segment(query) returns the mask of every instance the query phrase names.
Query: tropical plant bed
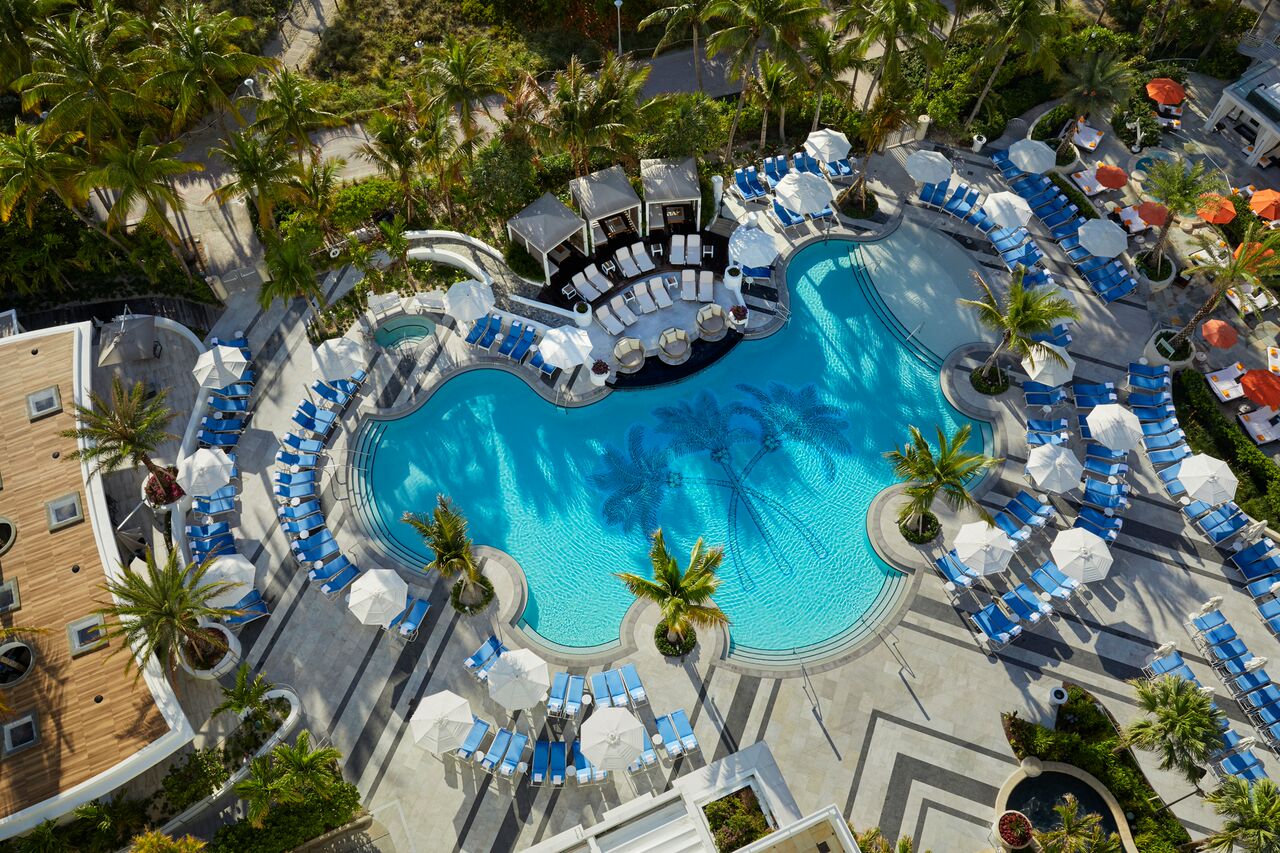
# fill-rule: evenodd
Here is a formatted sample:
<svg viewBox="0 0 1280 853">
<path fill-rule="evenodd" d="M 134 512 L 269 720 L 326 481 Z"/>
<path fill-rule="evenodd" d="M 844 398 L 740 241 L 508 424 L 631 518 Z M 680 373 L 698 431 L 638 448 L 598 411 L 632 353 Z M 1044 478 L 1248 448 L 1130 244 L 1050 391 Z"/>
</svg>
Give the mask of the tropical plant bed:
<svg viewBox="0 0 1280 853">
<path fill-rule="evenodd" d="M 453 584 L 450 591 L 450 601 L 455 610 L 464 615 L 474 615 L 486 609 L 495 597 L 495 591 L 492 583 L 488 577 L 481 575 L 474 585 L 480 589 L 481 595 L 477 601 L 468 603 L 461 600 L 464 587 L 464 580 L 460 579 Z"/>
<path fill-rule="evenodd" d="M 161 469 L 164 473 L 159 477 L 155 474 L 149 474 L 144 484 L 144 495 L 147 502 L 153 506 L 159 507 L 175 503 L 186 494 L 176 480 L 178 469 L 174 466 L 169 466 Z"/>
<path fill-rule="evenodd" d="M 756 841 L 774 831 L 763 811 L 753 788 L 746 786 L 707 804 L 703 809 L 719 853 L 730 853 Z"/>
<path fill-rule="evenodd" d="M 207 637 L 207 642 L 202 640 L 188 643 L 183 647 L 183 653 L 189 665 L 196 670 L 210 670 L 227 654 L 227 640 L 217 628 L 209 627 L 199 631 L 193 639 Z"/>
<path fill-rule="evenodd" d="M 672 643 L 668 638 L 668 627 L 665 620 L 659 622 L 655 629 L 654 636 L 655 645 L 660 653 L 667 657 L 682 657 L 688 654 L 697 644 L 697 636 L 696 631 L 691 625 L 687 630 L 682 642 Z"/>
<path fill-rule="evenodd" d="M 1139 254 L 1135 259 L 1136 263 L 1142 274 L 1152 281 L 1164 281 L 1172 276 L 1174 269 L 1172 261 L 1162 253 L 1157 263 L 1153 263 L 1150 252 Z"/>
<path fill-rule="evenodd" d="M 1099 213 L 1089 199 L 1064 175 L 1057 173 L 1049 173 L 1047 176 L 1078 210 L 1080 216 L 1086 219 L 1095 219 L 1099 217 Z"/>
<path fill-rule="evenodd" d="M 998 370 L 994 378 L 990 378 L 987 371 L 980 368 L 971 372 L 970 381 L 973 388 L 980 393 L 992 396 L 1001 394 L 1008 390 L 1010 383 L 1008 373 L 1002 369 Z"/>
<path fill-rule="evenodd" d="M 941 532 L 941 523 L 936 515 L 930 512 L 925 514 L 920 521 L 907 521 L 899 523 L 899 530 L 904 539 L 914 544 L 926 544 L 935 540 Z"/>
<path fill-rule="evenodd" d="M 1165 330 L 1157 333 L 1154 337 L 1153 342 L 1156 351 L 1163 357 L 1171 361 L 1180 362 L 1191 358 L 1194 349 L 1188 339 L 1175 346 L 1171 343 L 1178 336 L 1176 331 Z"/>
<path fill-rule="evenodd" d="M 1066 684 L 1068 699 L 1058 710 L 1055 728 L 1048 728 L 1023 719 L 1014 712 L 1002 714 L 1004 731 L 1014 753 L 1019 760 L 1032 756 L 1042 760 L 1068 763 L 1094 776 L 1113 794 L 1128 817 L 1137 849 L 1147 853 L 1173 853 L 1192 839 L 1172 812 L 1164 808 L 1160 798 L 1146 778 L 1132 753 L 1122 745 L 1117 725 L 1093 696 L 1076 685 Z"/>
<path fill-rule="evenodd" d="M 872 192 L 867 192 L 864 204 L 858 193 L 848 192 L 838 203 L 840 214 L 848 218 L 866 220 L 872 218 L 879 210 L 877 196 Z"/>
</svg>

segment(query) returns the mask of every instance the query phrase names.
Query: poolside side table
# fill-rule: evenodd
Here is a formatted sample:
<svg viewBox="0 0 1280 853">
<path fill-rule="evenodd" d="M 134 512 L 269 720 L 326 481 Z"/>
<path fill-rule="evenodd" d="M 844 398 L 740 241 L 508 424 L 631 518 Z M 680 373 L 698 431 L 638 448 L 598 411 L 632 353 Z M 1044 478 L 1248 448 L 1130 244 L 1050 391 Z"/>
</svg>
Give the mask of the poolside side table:
<svg viewBox="0 0 1280 853">
<path fill-rule="evenodd" d="M 593 697 L 588 693 L 584 693 L 581 698 L 581 703 L 584 709 L 592 705 L 593 701 Z"/>
<path fill-rule="evenodd" d="M 659 242 L 660 243 L 655 243 L 650 247 L 649 251 L 652 256 L 656 258 L 660 258 L 664 256 L 664 248 L 663 244 Z"/>
<path fill-rule="evenodd" d="M 617 271 L 617 267 L 612 260 L 607 260 L 600 265 L 602 270 L 606 275 L 610 275 Z"/>
<path fill-rule="evenodd" d="M 661 735 L 657 733 L 653 733 L 650 738 L 652 743 L 655 747 L 662 746 L 663 742 Z"/>
</svg>

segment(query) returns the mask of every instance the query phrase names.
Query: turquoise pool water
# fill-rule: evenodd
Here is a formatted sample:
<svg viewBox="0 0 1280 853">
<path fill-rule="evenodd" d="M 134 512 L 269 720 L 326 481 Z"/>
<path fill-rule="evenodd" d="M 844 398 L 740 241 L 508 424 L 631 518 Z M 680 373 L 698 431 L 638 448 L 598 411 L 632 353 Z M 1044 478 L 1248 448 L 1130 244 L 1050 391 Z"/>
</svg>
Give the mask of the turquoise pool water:
<svg viewBox="0 0 1280 853">
<path fill-rule="evenodd" d="M 804 248 L 789 264 L 793 319 L 767 340 L 740 344 L 720 362 L 680 383 L 654 389 L 614 393 L 601 402 L 568 411 L 547 404 L 514 375 L 478 369 L 449 380 L 418 410 L 397 420 L 365 422 L 357 439 L 356 481 L 367 520 L 392 551 L 413 565 L 427 562 L 429 555 L 400 515 L 430 509 L 437 493 L 447 493 L 468 516 L 475 541 L 503 549 L 520 562 L 528 577 L 529 601 L 523 617 L 526 626 L 557 645 L 585 647 L 615 642 L 631 598 L 613 573 L 624 570 L 648 572 L 647 533 L 661 524 L 673 551 L 686 555 L 698 535 L 727 548 L 717 602 L 731 618 L 734 648 L 776 653 L 817 646 L 860 629 L 904 578 L 878 558 L 866 537 L 865 513 L 874 496 L 894 480 L 882 453 L 905 440 L 907 423 L 952 430 L 967 420 L 947 403 L 938 386 L 938 359 L 912 342 L 875 296 L 848 242 L 834 240 Z M 908 235 L 885 240 L 894 251 L 919 257 L 926 249 Z M 988 434 L 975 428 L 975 445 Z"/>
<path fill-rule="evenodd" d="M 414 342 L 429 336 L 433 333 L 435 325 L 432 321 L 422 317 L 410 316 L 404 316 L 390 319 L 375 331 L 375 340 L 381 346 L 387 348 L 393 347 L 406 342 Z"/>
</svg>

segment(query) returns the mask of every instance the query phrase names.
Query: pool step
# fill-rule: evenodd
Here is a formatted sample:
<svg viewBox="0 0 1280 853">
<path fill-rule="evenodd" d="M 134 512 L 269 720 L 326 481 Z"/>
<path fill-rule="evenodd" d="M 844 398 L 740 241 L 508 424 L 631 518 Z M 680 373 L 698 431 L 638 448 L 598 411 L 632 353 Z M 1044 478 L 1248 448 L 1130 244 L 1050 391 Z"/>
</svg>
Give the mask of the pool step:
<svg viewBox="0 0 1280 853">
<path fill-rule="evenodd" d="M 849 249 L 849 259 L 852 277 L 864 295 L 873 312 L 890 331 L 903 347 L 913 354 L 919 361 L 934 370 L 940 370 L 943 361 L 918 339 L 913 337 L 884 301 L 873 281 L 863 259 L 860 246 L 856 243 Z"/>
</svg>

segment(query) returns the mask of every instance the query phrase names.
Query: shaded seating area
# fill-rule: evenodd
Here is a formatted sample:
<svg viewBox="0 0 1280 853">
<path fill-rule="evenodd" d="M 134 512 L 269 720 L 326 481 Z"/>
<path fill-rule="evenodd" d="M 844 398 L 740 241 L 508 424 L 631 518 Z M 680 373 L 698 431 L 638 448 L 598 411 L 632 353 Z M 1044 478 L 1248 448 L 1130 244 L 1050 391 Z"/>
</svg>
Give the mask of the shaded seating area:
<svg viewBox="0 0 1280 853">
<path fill-rule="evenodd" d="M 588 229 L 588 246 L 593 253 L 611 252 L 634 243 L 640 238 L 641 202 L 623 168 L 616 165 L 570 181 L 570 192 L 579 209 Z"/>
<path fill-rule="evenodd" d="M 701 205 L 702 197 L 696 162 L 692 157 L 683 160 L 649 159 L 640 161 L 640 170 L 645 206 L 645 233 L 650 236 L 655 232 L 690 234 L 698 230 L 701 219 Z"/>
<path fill-rule="evenodd" d="M 552 276 L 563 268 L 571 272 L 580 272 L 587 262 L 587 225 L 570 208 L 550 193 L 546 193 L 508 221 L 507 228 L 509 240 L 523 246 L 533 258 L 542 264 L 545 280 L 550 283 Z"/>
</svg>

